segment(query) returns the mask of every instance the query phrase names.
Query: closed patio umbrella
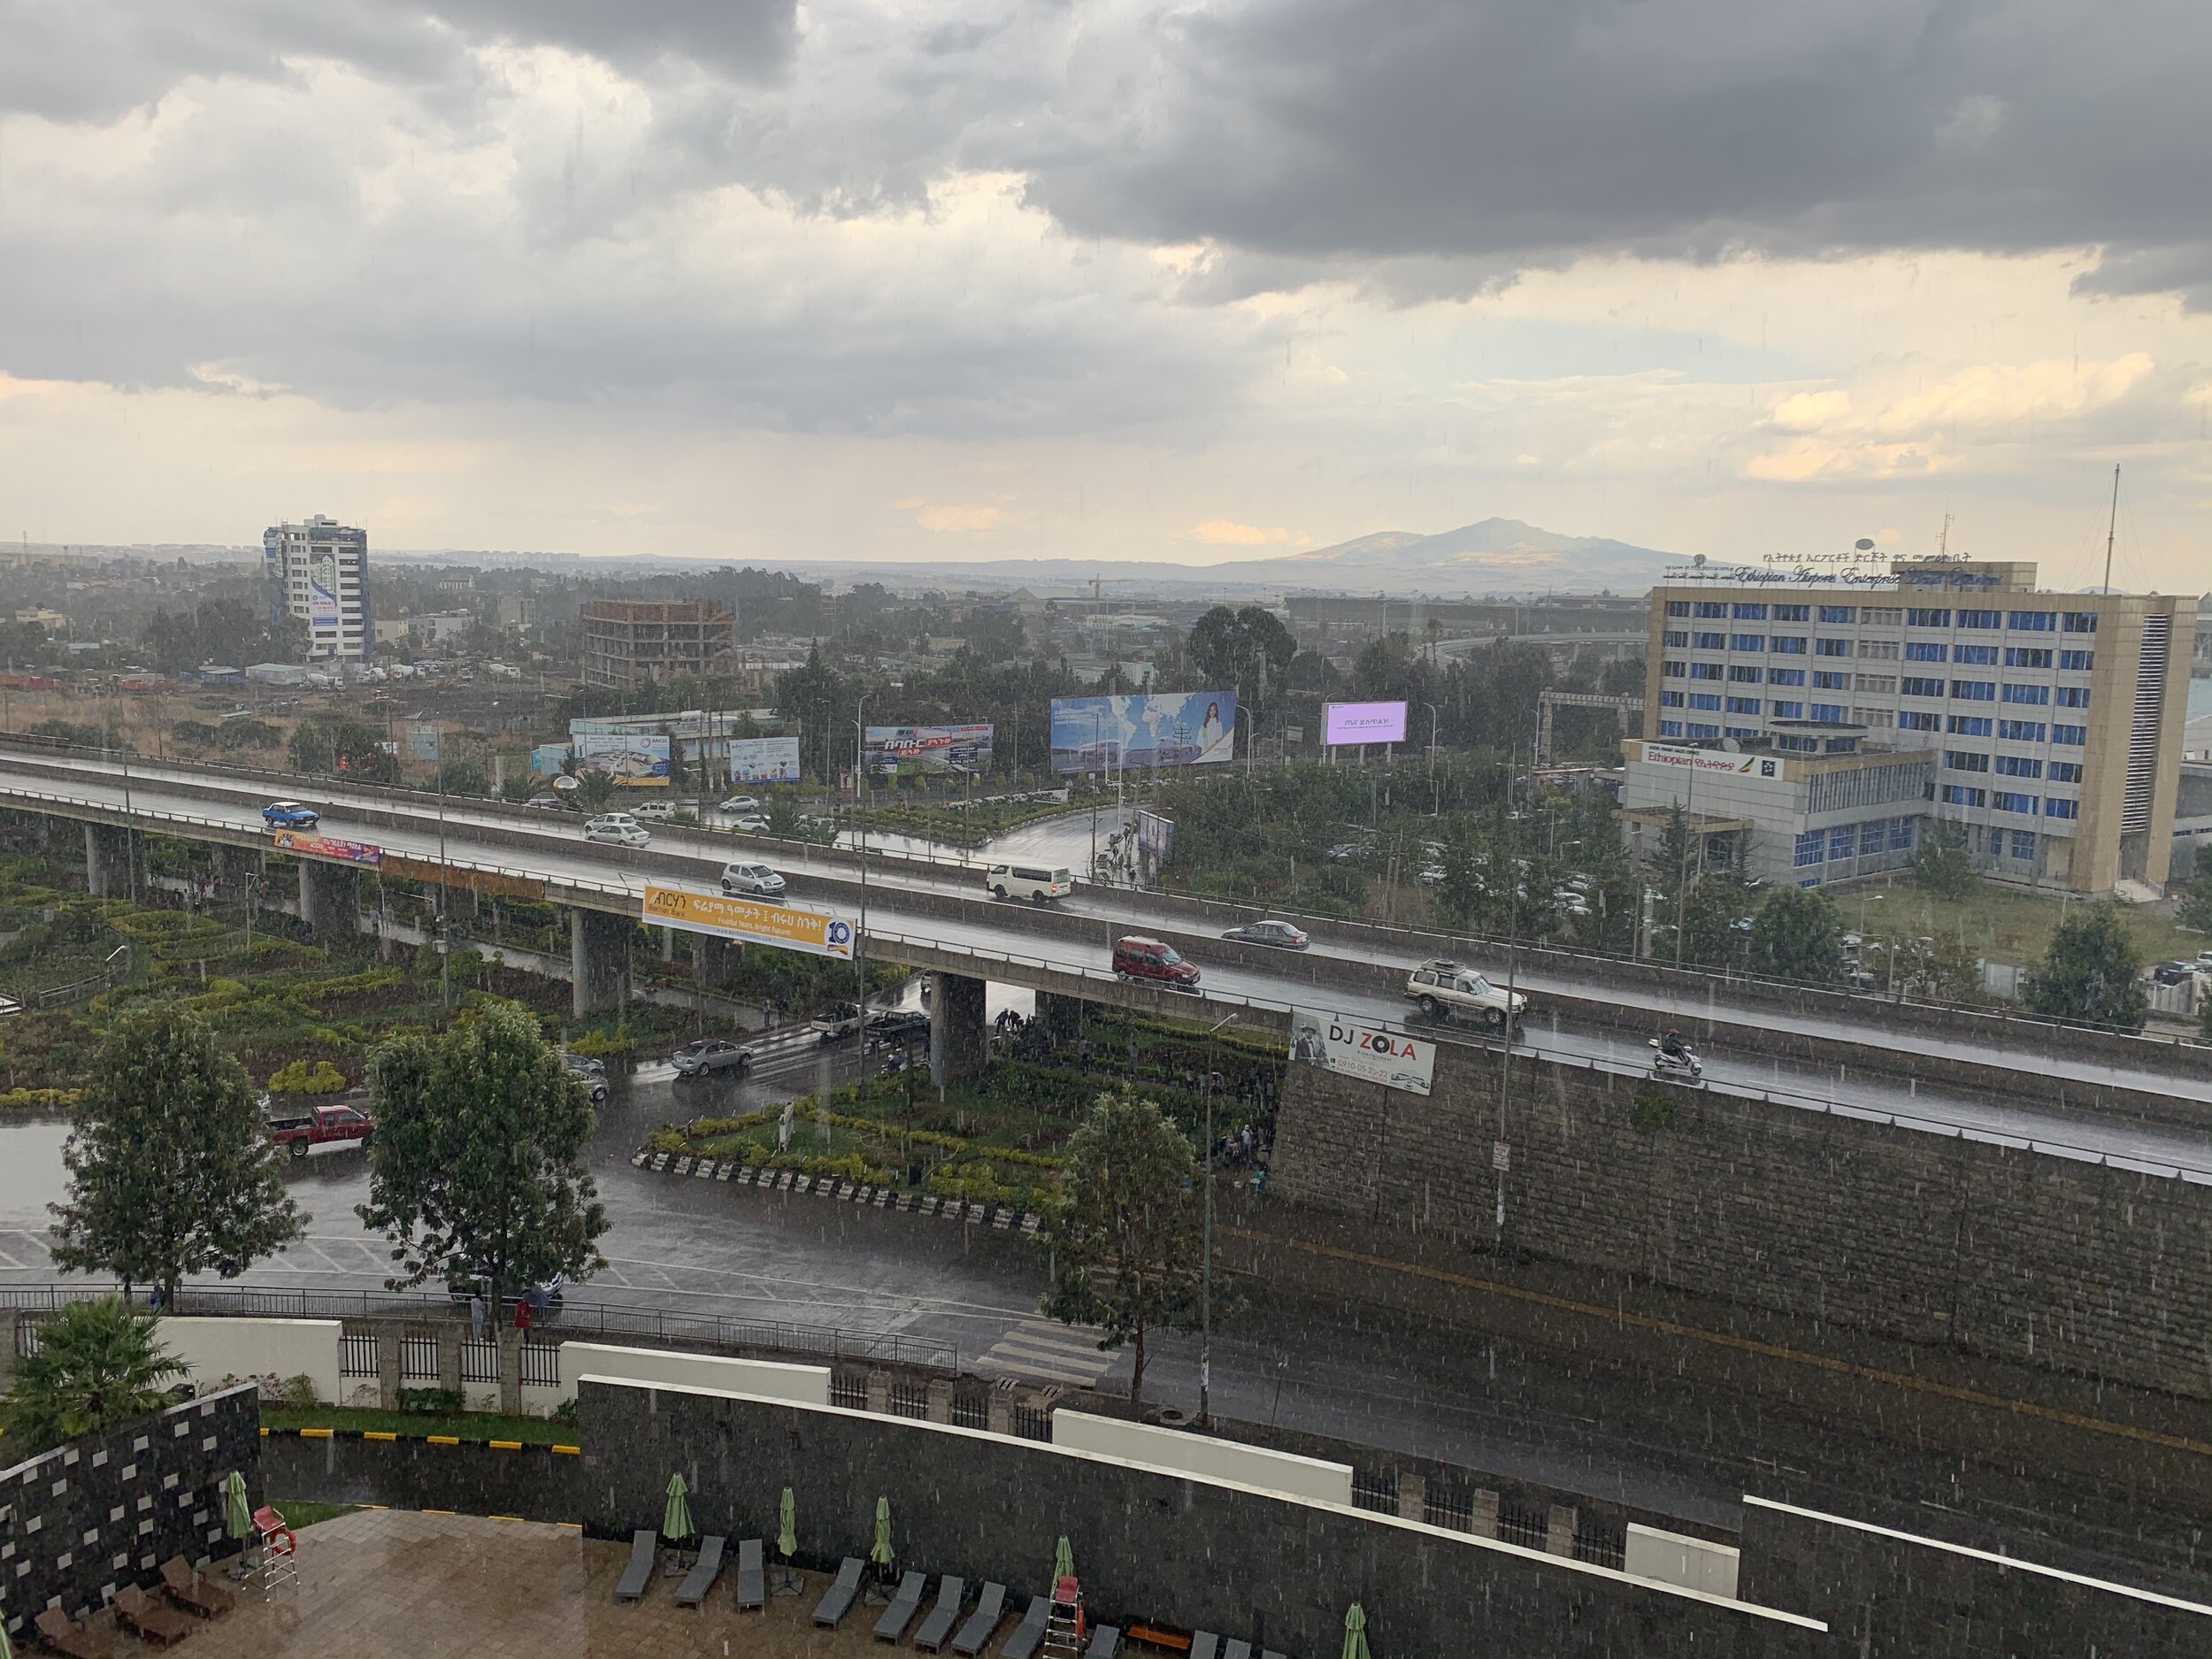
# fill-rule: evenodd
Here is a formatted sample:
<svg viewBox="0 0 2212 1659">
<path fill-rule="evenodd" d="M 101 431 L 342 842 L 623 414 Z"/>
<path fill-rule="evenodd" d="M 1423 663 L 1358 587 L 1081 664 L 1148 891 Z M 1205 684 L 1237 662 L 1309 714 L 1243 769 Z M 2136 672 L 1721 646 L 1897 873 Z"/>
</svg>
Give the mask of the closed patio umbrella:
<svg viewBox="0 0 2212 1659">
<path fill-rule="evenodd" d="M 680 1472 L 672 1474 L 666 1488 L 666 1500 L 662 1532 L 664 1536 L 677 1540 L 691 1537 L 695 1531 L 687 1500 L 687 1488 Z"/>
<path fill-rule="evenodd" d="M 1054 1580 L 1073 1576 L 1072 1551 L 1069 1539 L 1064 1535 L 1057 1540 L 1054 1570 Z"/>
<path fill-rule="evenodd" d="M 795 1501 L 793 1489 L 787 1486 L 782 1491 L 780 1504 L 780 1516 L 777 1548 L 787 1565 L 797 1548 L 795 1518 Z"/>
<path fill-rule="evenodd" d="M 255 1532 L 250 1497 L 242 1472 L 234 1469 L 225 1479 L 222 1486 L 226 1530 L 231 1537 L 238 1539 L 250 1538 Z"/>
<path fill-rule="evenodd" d="M 1366 1621 L 1362 1605 L 1354 1602 L 1346 1614 L 1342 1659 L 1371 1659 L 1365 1632 Z"/>
<path fill-rule="evenodd" d="M 876 1510 L 874 1540 L 870 1556 L 871 1562 L 879 1568 L 889 1569 L 895 1559 L 892 1545 L 892 1525 L 890 1508 L 887 1498 L 879 1496 Z"/>
</svg>

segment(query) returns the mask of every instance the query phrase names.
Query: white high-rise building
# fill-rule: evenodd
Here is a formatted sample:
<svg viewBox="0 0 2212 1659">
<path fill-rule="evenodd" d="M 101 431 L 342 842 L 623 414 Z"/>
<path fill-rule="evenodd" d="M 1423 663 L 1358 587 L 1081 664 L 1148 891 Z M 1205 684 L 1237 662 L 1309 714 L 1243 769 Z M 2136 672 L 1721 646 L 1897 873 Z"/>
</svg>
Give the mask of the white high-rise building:
<svg viewBox="0 0 2212 1659">
<path fill-rule="evenodd" d="M 315 514 L 303 522 L 274 526 L 264 531 L 265 573 L 271 586 L 273 615 L 287 615 L 306 624 L 310 634 L 309 661 L 364 660 L 370 641 L 366 534 L 361 529 L 341 526 L 329 518 Z"/>
</svg>

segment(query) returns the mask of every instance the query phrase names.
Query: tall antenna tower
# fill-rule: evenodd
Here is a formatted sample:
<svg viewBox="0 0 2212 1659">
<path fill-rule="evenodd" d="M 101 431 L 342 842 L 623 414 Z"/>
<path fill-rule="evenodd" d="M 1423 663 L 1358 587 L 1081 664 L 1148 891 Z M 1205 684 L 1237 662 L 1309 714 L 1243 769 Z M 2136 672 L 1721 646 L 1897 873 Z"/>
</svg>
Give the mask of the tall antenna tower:
<svg viewBox="0 0 2212 1659">
<path fill-rule="evenodd" d="M 2116 463 L 2115 467 L 2103 582 L 2100 592 L 2109 594 L 2110 588 L 2115 542 L 2116 533 L 2116 512 L 2120 480 L 2120 465 Z"/>
</svg>

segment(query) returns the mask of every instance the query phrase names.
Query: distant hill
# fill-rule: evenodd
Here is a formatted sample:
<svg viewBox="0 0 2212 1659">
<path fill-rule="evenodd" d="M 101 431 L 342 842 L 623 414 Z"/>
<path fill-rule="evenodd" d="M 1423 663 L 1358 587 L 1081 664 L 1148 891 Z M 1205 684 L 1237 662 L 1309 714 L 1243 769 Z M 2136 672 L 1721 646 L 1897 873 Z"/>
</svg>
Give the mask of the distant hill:
<svg viewBox="0 0 2212 1659">
<path fill-rule="evenodd" d="M 1592 591 L 1605 588 L 1640 592 L 1657 580 L 1663 567 L 1681 562 L 1678 556 L 1607 538 L 1567 536 L 1515 520 L 1494 518 L 1429 536 L 1387 531 L 1309 552 L 1266 561 L 1276 578 L 1301 587 L 1413 588 L 1432 591 L 1521 592 L 1532 590 Z"/>
</svg>

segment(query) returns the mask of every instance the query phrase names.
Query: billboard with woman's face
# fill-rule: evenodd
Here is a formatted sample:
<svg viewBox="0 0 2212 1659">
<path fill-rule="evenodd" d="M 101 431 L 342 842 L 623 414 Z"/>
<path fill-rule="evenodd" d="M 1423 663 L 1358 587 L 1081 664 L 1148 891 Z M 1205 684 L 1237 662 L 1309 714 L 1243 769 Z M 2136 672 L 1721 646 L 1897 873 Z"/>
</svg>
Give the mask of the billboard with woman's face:
<svg viewBox="0 0 2212 1659">
<path fill-rule="evenodd" d="M 1236 702 L 1233 691 L 1194 692 L 1054 699 L 1051 707 L 1050 746 L 1053 771 L 1067 773 L 1228 763 L 1233 759 Z"/>
</svg>

